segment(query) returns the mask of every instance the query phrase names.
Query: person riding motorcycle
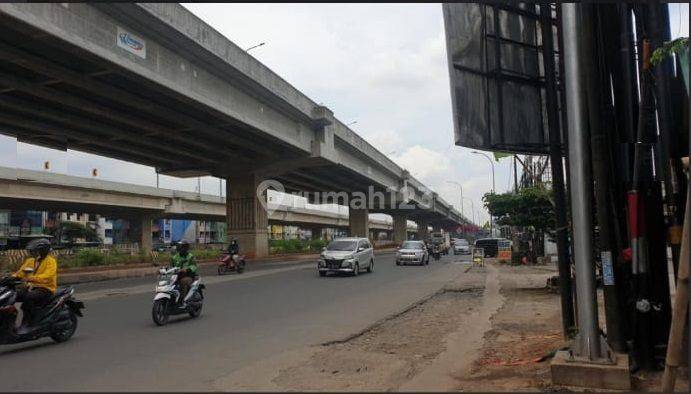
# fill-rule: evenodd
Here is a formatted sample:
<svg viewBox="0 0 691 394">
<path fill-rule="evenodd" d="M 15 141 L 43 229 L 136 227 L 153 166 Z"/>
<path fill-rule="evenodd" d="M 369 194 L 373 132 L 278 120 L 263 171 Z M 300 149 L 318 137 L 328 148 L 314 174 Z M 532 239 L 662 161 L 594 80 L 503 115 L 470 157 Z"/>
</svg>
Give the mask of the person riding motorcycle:
<svg viewBox="0 0 691 394">
<path fill-rule="evenodd" d="M 236 239 L 234 237 L 228 247 L 227 251 L 229 255 L 234 258 L 237 255 L 239 255 L 240 249 L 239 250 L 239 245 Z"/>
<path fill-rule="evenodd" d="M 44 238 L 32 240 L 28 243 L 26 248 L 30 255 L 12 276 L 23 281 L 25 283 L 17 288 L 17 302 L 22 302 L 22 308 L 24 317 L 22 323 L 24 329 L 32 324 L 32 313 L 35 309 L 48 303 L 55 293 L 57 286 L 57 260 L 50 254 L 51 248 L 50 242 Z"/>
<path fill-rule="evenodd" d="M 182 240 L 177 247 L 177 253 L 171 257 L 171 266 L 180 268 L 177 281 L 180 287 L 181 293 L 180 302 L 183 302 L 197 274 L 197 265 L 194 256 L 189 251 L 190 246 L 188 241 Z"/>
</svg>

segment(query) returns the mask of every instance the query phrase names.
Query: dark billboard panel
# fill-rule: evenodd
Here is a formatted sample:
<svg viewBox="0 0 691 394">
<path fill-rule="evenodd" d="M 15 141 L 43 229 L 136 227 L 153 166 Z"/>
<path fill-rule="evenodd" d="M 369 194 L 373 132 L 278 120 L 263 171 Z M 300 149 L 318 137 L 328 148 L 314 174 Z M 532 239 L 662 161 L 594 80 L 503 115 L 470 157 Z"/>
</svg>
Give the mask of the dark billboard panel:
<svg viewBox="0 0 691 394">
<path fill-rule="evenodd" d="M 536 6 L 529 3 L 522 3 L 518 6 L 494 4 L 460 3 L 445 3 L 443 9 L 449 66 L 456 145 L 485 150 L 532 154 L 546 154 L 548 141 L 544 103 L 544 85 L 542 58 L 539 48 L 541 43 Z"/>
</svg>

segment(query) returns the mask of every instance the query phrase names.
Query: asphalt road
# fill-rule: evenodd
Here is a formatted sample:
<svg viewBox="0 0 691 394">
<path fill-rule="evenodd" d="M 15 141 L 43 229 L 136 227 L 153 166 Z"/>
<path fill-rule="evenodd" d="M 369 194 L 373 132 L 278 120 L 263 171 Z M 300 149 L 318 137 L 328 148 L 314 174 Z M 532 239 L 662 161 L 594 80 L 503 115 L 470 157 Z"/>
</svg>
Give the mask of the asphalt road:
<svg viewBox="0 0 691 394">
<path fill-rule="evenodd" d="M 204 277 L 207 287 L 204 309 L 198 320 L 183 315 L 172 317 L 168 326 L 156 327 L 150 317 L 154 280 L 131 279 L 77 286 L 77 296 L 85 296 L 87 309 L 74 338 L 65 343 L 56 345 L 49 339 L 9 346 L 0 347 L 0 391 L 133 391 L 214 390 L 214 381 L 250 364 L 279 353 L 346 337 L 363 329 L 438 290 L 446 283 L 464 272 L 467 265 L 458 262 L 469 257 L 447 256 L 427 266 L 395 266 L 392 254 L 377 256 L 374 273 L 354 277 L 340 276 L 318 277 L 314 264 L 295 264 L 253 271 L 251 267 L 242 275 Z"/>
</svg>

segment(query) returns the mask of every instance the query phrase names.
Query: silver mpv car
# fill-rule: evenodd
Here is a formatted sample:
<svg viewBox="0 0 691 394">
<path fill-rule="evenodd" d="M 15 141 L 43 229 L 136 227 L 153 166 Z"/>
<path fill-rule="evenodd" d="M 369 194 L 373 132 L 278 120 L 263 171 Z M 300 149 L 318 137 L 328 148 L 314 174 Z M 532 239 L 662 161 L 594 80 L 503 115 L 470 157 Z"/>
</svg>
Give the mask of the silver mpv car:
<svg viewBox="0 0 691 394">
<path fill-rule="evenodd" d="M 374 258 L 373 247 L 367 238 L 340 238 L 331 241 L 321 254 L 318 263 L 318 271 L 320 276 L 325 276 L 329 273 L 348 273 L 354 276 L 357 275 L 364 269 L 368 272 L 373 272 L 374 268 Z"/>
<path fill-rule="evenodd" d="M 410 263 L 422 265 L 429 264 L 429 254 L 425 245 L 422 241 L 411 240 L 403 242 L 403 243 L 396 253 L 396 265 L 405 265 Z"/>
</svg>

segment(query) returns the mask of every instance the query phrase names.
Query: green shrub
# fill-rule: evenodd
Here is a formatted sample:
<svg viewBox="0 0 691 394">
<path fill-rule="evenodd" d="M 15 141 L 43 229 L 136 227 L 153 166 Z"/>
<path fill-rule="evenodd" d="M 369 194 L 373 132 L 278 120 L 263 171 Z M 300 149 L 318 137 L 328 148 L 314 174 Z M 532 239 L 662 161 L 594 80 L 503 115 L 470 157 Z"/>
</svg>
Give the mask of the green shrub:
<svg viewBox="0 0 691 394">
<path fill-rule="evenodd" d="M 95 250 L 87 249 L 82 249 L 77 252 L 75 258 L 77 266 L 95 266 L 104 265 L 105 261 L 104 255 L 100 252 Z"/>
<path fill-rule="evenodd" d="M 289 239 L 287 240 L 270 240 L 270 247 L 271 253 L 298 253 L 306 251 L 310 246 L 304 241 L 297 239 Z"/>
<path fill-rule="evenodd" d="M 316 239 L 310 241 L 309 246 L 310 250 L 314 252 L 319 252 L 327 245 L 327 241 L 322 239 Z"/>
<path fill-rule="evenodd" d="M 216 259 L 220 256 L 222 251 L 218 249 L 215 249 L 208 248 L 204 249 L 193 249 L 192 254 L 199 260 L 205 260 Z M 170 257 L 168 257 L 169 261 Z M 160 256 L 159 259 L 160 261 Z"/>
</svg>

